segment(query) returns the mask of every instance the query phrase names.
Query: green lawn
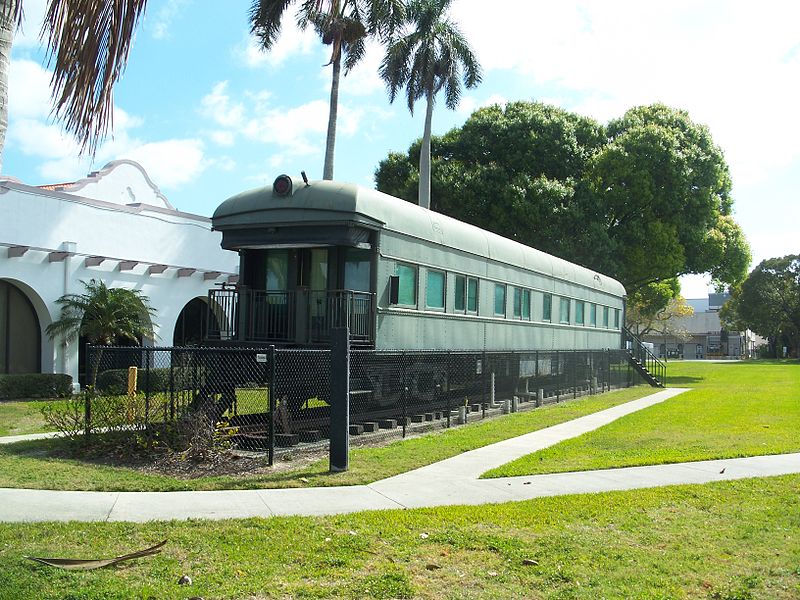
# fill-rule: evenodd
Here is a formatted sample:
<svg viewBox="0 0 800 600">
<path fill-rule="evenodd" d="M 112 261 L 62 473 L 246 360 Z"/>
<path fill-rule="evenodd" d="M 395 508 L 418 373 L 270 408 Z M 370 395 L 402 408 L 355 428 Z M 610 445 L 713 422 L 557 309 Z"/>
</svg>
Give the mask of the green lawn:
<svg viewBox="0 0 800 600">
<path fill-rule="evenodd" d="M 524 457 L 486 473 L 484 477 L 496 477 L 596 469 L 794 452 L 800 451 L 800 364 L 796 361 L 760 361 L 717 363 L 685 362 L 669 362 L 669 385 L 676 387 L 690 387 L 694 389 L 660 404 L 630 415 L 592 432 Z"/>
<path fill-rule="evenodd" d="M 800 513 L 797 509 L 800 476 L 783 477 L 612 493 L 580 495 L 487 506 L 372 512 L 326 518 L 284 518 L 213 522 L 0 524 L 0 598 L 4 599 L 229 598 L 341 598 L 502 599 L 693 598 L 710 600 L 793 599 L 800 595 Z M 169 540 L 161 554 L 93 572 L 65 572 L 25 561 L 23 555 L 93 558 L 114 556 L 149 546 L 163 539 Z M 191 586 L 180 587 L 176 582 L 186 573 L 194 580 Z"/>
<path fill-rule="evenodd" d="M 43 406 L 51 403 L 58 404 L 64 404 L 65 400 L 32 400 L 28 401 L 0 401 L 0 436 L 10 436 L 46 432 L 51 429 L 45 422 L 41 411 Z"/>
<path fill-rule="evenodd" d="M 153 491 L 198 490 L 347 485 L 364 484 L 442 460 L 466 451 L 566 421 L 653 393 L 653 388 L 642 386 L 550 405 L 534 410 L 476 423 L 416 438 L 399 441 L 383 447 L 352 449 L 350 457 L 350 471 L 329 475 L 327 458 L 307 466 L 285 472 L 243 477 L 209 477 L 186 479 L 146 474 L 129 469 L 93 465 L 76 460 L 51 457 L 52 451 L 64 443 L 57 440 L 25 442 L 0 447 L 0 487 L 17 487 L 111 491 Z"/>
</svg>

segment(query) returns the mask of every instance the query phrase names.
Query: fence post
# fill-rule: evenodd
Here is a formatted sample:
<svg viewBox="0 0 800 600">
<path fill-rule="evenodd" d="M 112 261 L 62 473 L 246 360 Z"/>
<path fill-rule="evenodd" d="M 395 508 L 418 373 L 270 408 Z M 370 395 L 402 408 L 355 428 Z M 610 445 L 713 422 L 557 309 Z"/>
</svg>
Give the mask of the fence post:
<svg viewBox="0 0 800 600">
<path fill-rule="evenodd" d="M 579 374 L 578 370 L 579 366 L 579 354 L 580 354 L 578 350 L 573 350 L 572 355 L 573 361 L 572 372 L 572 376 L 573 398 L 577 397 L 578 380 Z"/>
<path fill-rule="evenodd" d="M 447 353 L 447 366 L 446 371 L 447 375 L 446 386 L 446 411 L 447 427 L 450 428 L 451 424 L 451 415 L 450 392 L 450 381 L 452 377 L 452 366 L 451 353 L 449 350 Z"/>
<path fill-rule="evenodd" d="M 406 376 L 406 358 L 405 351 L 401 351 L 401 380 L 402 384 L 401 397 L 402 423 L 402 437 L 406 438 L 407 418 L 406 405 L 408 390 Z"/>
<path fill-rule="evenodd" d="M 170 397 L 169 404 L 169 418 L 170 422 L 174 420 L 175 416 L 175 392 L 174 371 L 175 349 L 171 347 L 169 356 L 170 358 L 169 392 Z"/>
<path fill-rule="evenodd" d="M 151 358 L 150 351 L 146 348 L 144 348 L 145 358 L 145 411 L 144 420 L 145 430 L 148 435 L 148 446 L 150 442 L 149 410 L 150 406 L 150 366 Z"/>
<path fill-rule="evenodd" d="M 488 386 L 487 377 L 488 366 L 487 355 L 484 348 L 482 356 L 481 382 L 482 382 L 481 388 L 482 388 L 481 396 L 482 416 L 485 417 L 485 410 L 487 391 L 487 384 Z"/>
<path fill-rule="evenodd" d="M 349 330 L 346 326 L 331 329 L 331 375 L 330 440 L 330 472 L 337 472 L 347 471 L 349 467 L 349 387 L 350 365 Z"/>
<path fill-rule="evenodd" d="M 269 370 L 268 399 L 269 424 L 268 431 L 268 463 L 271 467 L 274 463 L 275 431 L 275 414 L 277 393 L 276 388 L 276 350 L 274 345 L 270 345 L 268 349 Z"/>
<path fill-rule="evenodd" d="M 556 369 L 557 373 L 556 380 L 556 403 L 560 402 L 561 380 L 562 372 L 559 351 L 556 351 Z"/>
<path fill-rule="evenodd" d="M 88 444 L 91 432 L 91 398 L 96 392 L 96 390 L 90 386 L 88 386 L 84 391 L 84 432 L 86 441 Z M 91 371 L 93 374 L 96 368 L 98 371 L 100 367 L 94 367 L 94 363 L 96 350 L 92 344 L 87 347 L 87 364 L 90 365 Z"/>
</svg>

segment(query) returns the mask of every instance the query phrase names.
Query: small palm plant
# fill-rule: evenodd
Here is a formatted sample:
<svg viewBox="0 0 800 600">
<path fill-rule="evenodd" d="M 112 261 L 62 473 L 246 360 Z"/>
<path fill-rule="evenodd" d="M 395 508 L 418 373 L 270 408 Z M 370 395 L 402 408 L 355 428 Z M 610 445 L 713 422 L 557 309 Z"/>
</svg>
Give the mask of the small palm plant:
<svg viewBox="0 0 800 600">
<path fill-rule="evenodd" d="M 65 294 L 55 301 L 61 306 L 60 318 L 46 328 L 47 335 L 52 339 L 61 336 L 68 340 L 73 340 L 80 336 L 86 337 L 91 344 L 99 346 L 108 346 L 123 340 L 128 340 L 138 344 L 141 338 L 154 338 L 152 319 L 157 312 L 149 305 L 149 298 L 137 290 L 118 288 L 108 288 L 104 282 L 92 279 L 88 282 L 80 281 L 86 291 L 82 294 Z M 95 387 L 102 351 L 95 352 L 91 369 L 91 386 Z"/>
</svg>

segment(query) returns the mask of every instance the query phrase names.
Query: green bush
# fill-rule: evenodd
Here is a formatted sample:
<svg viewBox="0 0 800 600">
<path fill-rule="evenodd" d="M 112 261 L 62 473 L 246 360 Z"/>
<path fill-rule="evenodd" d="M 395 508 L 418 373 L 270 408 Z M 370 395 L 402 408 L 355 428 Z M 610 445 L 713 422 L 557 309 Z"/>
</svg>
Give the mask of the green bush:
<svg viewBox="0 0 800 600">
<path fill-rule="evenodd" d="M 72 395 L 72 377 L 65 374 L 2 374 L 0 378 L 0 399 L 7 400 L 30 398 L 47 398 L 66 397 Z"/>
<path fill-rule="evenodd" d="M 170 388 L 170 370 L 172 373 L 174 390 L 189 389 L 191 381 L 191 370 L 178 367 L 171 370 L 167 368 L 149 369 L 149 382 L 147 372 L 144 368 L 139 370 L 137 380 L 137 389 L 141 392 L 149 389 L 150 393 L 161 392 L 168 392 Z M 111 369 L 99 373 L 97 379 L 97 391 L 102 394 L 111 395 L 122 395 L 127 394 L 128 378 L 128 369 Z"/>
</svg>

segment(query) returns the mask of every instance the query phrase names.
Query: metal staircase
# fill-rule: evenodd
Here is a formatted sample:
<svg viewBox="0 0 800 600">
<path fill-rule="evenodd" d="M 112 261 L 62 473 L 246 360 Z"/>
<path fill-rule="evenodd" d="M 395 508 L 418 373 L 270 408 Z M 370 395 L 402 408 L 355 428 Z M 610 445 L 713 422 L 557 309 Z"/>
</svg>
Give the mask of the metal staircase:
<svg viewBox="0 0 800 600">
<path fill-rule="evenodd" d="M 666 363 L 660 360 L 629 330 L 624 326 L 622 330 L 623 347 L 627 352 L 629 362 L 634 369 L 653 387 L 665 387 L 666 381 Z"/>
</svg>

